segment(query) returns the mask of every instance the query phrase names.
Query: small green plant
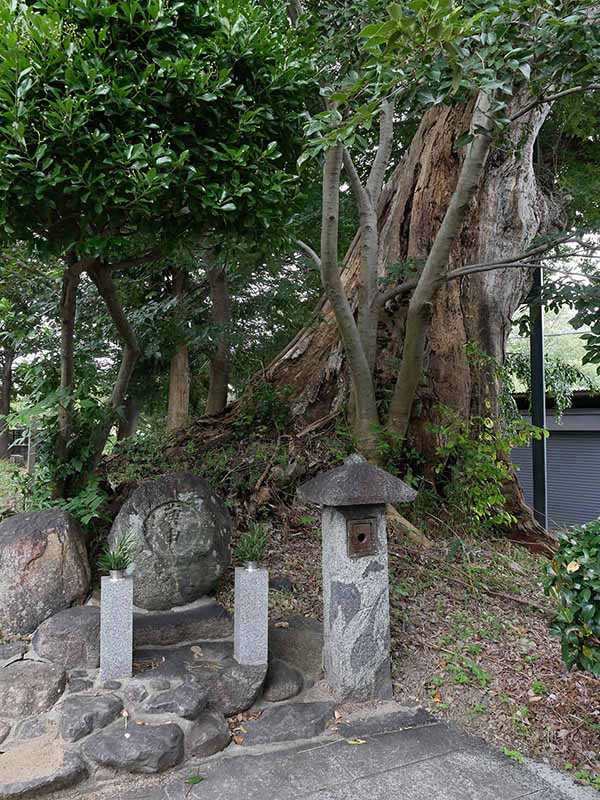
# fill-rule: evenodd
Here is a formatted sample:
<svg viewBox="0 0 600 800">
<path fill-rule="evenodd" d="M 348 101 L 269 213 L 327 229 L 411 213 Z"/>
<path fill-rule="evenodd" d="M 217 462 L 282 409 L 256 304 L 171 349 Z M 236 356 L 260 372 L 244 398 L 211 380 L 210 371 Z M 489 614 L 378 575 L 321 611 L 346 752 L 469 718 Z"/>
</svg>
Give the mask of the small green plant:
<svg viewBox="0 0 600 800">
<path fill-rule="evenodd" d="M 136 544 L 134 536 L 129 532 L 120 536 L 112 546 L 107 543 L 104 545 L 97 563 L 100 571 L 105 572 L 126 570 L 133 562 L 135 556 Z"/>
<path fill-rule="evenodd" d="M 506 747 L 502 747 L 502 751 L 505 756 L 519 763 L 523 763 L 524 759 L 523 755 L 520 751 L 516 750 L 512 750 Z"/>
<path fill-rule="evenodd" d="M 600 519 L 574 528 L 560 536 L 559 548 L 544 577 L 544 591 L 555 599 L 558 605 L 558 610 L 551 625 L 550 633 L 560 638 L 563 659 L 568 668 L 576 667 L 600 678 Z"/>
<path fill-rule="evenodd" d="M 472 659 L 463 655 L 457 657 L 455 662 L 451 662 L 446 665 L 446 670 L 453 675 L 453 679 L 456 684 L 465 685 L 469 684 L 474 680 L 483 688 L 487 688 L 490 678 L 488 673 L 483 669 Z"/>
<path fill-rule="evenodd" d="M 392 595 L 404 598 L 411 596 L 411 590 L 407 583 L 402 581 L 393 581 L 390 587 Z"/>
<path fill-rule="evenodd" d="M 549 688 L 545 685 L 543 681 L 537 679 L 532 682 L 531 688 L 535 695 L 543 697 L 549 695 Z"/>
<path fill-rule="evenodd" d="M 255 522 L 250 524 L 249 530 L 241 535 L 240 539 L 234 551 L 235 558 L 241 562 L 258 561 L 262 561 L 266 552 L 268 541 L 268 536 L 264 525 Z"/>
<path fill-rule="evenodd" d="M 187 785 L 192 786 L 193 786 L 197 785 L 205 780 L 205 776 L 194 775 L 196 776 L 191 776 L 184 781 Z"/>
</svg>

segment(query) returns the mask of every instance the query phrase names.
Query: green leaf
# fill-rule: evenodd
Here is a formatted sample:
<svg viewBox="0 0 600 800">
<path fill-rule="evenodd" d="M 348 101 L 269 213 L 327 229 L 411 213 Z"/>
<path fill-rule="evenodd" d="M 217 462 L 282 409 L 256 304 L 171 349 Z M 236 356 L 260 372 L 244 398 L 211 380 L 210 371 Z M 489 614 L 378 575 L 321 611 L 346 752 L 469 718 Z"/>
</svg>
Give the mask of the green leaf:
<svg viewBox="0 0 600 800">
<path fill-rule="evenodd" d="M 192 776 L 183 781 L 187 784 L 191 786 L 197 785 L 205 780 L 205 776 Z"/>
<path fill-rule="evenodd" d="M 474 134 L 470 132 L 464 132 L 458 136 L 455 142 L 455 148 L 461 148 L 471 143 L 474 138 Z"/>
</svg>

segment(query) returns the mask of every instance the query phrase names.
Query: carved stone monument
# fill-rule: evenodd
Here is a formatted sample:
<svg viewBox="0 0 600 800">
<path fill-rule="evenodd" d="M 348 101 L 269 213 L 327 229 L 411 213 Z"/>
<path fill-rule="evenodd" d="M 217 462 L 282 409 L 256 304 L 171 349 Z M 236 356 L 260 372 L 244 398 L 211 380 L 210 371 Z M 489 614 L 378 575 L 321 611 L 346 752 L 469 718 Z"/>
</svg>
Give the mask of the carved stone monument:
<svg viewBox="0 0 600 800">
<path fill-rule="evenodd" d="M 188 473 L 176 473 L 141 485 L 124 504 L 114 523 L 109 540 L 112 544 L 125 534 L 134 536 L 136 542 L 135 565 L 133 571 L 135 605 L 148 610 L 168 609 L 195 601 L 212 589 L 230 562 L 231 521 L 228 511 L 203 478 Z"/>
<path fill-rule="evenodd" d="M 394 502 L 410 502 L 417 493 L 401 481 L 383 470 L 367 463 L 360 455 L 348 457 L 344 465 L 316 477 L 298 489 L 300 499 L 322 506 L 324 633 L 323 663 L 327 682 L 338 700 L 366 700 L 391 697 L 389 589 L 386 519 L 386 504 Z"/>
</svg>

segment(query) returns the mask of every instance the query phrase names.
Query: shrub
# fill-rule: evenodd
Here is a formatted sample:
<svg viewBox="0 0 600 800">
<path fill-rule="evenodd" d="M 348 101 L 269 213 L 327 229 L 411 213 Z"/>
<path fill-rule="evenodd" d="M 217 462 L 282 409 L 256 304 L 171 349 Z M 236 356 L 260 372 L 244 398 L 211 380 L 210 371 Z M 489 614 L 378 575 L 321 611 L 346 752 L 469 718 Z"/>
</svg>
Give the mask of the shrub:
<svg viewBox="0 0 600 800">
<path fill-rule="evenodd" d="M 547 569 L 544 581 L 544 591 L 558 602 L 558 611 L 551 625 L 551 634 L 560 637 L 563 660 L 569 668 L 576 667 L 589 672 L 600 679 L 600 519 L 577 527 L 561 535 L 558 552 Z"/>
<path fill-rule="evenodd" d="M 264 558 L 268 542 L 267 532 L 263 525 L 259 523 L 251 523 L 249 530 L 242 534 L 234 552 L 236 559 L 241 562 L 260 561 Z"/>
<path fill-rule="evenodd" d="M 505 507 L 504 484 L 512 478 L 512 467 L 504 455 L 516 446 L 522 445 L 534 438 L 540 438 L 545 432 L 519 419 L 507 420 L 503 426 L 498 426 L 492 418 L 475 416 L 468 420 L 464 420 L 448 407 L 439 406 L 440 425 L 430 425 L 430 429 L 438 438 L 440 443 L 437 448 L 438 465 L 434 468 L 439 477 L 439 485 L 454 516 L 479 529 L 491 529 L 511 525 L 516 520 Z"/>
<path fill-rule="evenodd" d="M 239 435 L 244 435 L 255 432 L 260 429 L 282 431 L 288 426 L 291 416 L 289 401 L 290 389 L 286 387 L 280 389 L 267 383 L 262 383 L 257 386 L 249 396 L 242 401 L 240 413 L 234 424 L 234 428 Z"/>
</svg>

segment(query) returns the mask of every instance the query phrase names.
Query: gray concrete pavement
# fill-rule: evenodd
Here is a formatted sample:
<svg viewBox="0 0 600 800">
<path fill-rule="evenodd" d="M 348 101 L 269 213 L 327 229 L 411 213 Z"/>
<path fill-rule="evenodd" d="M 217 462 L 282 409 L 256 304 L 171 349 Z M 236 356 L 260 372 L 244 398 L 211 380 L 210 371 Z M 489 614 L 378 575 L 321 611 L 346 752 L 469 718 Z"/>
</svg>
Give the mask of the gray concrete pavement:
<svg viewBox="0 0 600 800">
<path fill-rule="evenodd" d="M 406 716 L 398 715 L 399 726 L 393 727 L 394 715 L 385 715 L 378 731 L 372 720 L 362 738 L 364 744 L 351 744 L 352 739 L 333 735 L 291 746 L 258 750 L 232 747 L 221 757 L 190 765 L 175 776 L 171 773 L 152 785 L 145 781 L 128 790 L 108 786 L 102 794 L 86 795 L 89 800 L 221 800 L 232 797 L 236 800 L 526 800 L 593 800 L 598 797 L 596 792 L 577 786 L 558 773 L 538 765 L 516 763 L 481 742 L 442 722 L 425 722 L 409 729 L 402 727 Z M 194 787 L 186 783 L 187 778 L 200 775 L 205 779 Z"/>
</svg>

